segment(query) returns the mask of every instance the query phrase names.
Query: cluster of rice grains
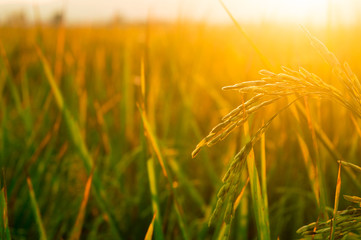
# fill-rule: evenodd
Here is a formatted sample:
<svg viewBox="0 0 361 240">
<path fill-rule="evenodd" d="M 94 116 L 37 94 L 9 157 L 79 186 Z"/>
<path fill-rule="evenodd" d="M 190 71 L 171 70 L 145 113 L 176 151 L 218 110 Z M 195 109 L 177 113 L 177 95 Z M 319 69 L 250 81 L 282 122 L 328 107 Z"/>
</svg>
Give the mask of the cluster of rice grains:
<svg viewBox="0 0 361 240">
<path fill-rule="evenodd" d="M 352 202 L 359 205 L 356 207 L 348 207 L 346 210 L 338 211 L 337 212 L 335 220 L 335 239 L 340 239 L 349 234 L 350 234 L 351 239 L 359 239 L 359 236 L 353 234 L 352 233 L 353 231 L 361 229 L 361 199 L 360 197 L 344 195 L 344 197 L 347 201 Z M 302 235 L 305 239 L 327 239 L 330 235 L 332 223 L 334 221 L 334 217 L 326 222 L 314 222 L 302 227 L 296 231 L 297 233 Z M 352 238 L 352 235 L 354 235 L 355 238 Z"/>
<path fill-rule="evenodd" d="M 258 72 L 264 77 L 259 80 L 242 82 L 231 86 L 224 87 L 223 90 L 234 90 L 253 95 L 250 99 L 239 106 L 223 117 L 221 123 L 214 127 L 211 131 L 196 147 L 192 154 L 193 159 L 198 154 L 202 147 L 207 146 L 211 146 L 224 139 L 237 127 L 243 125 L 247 120 L 250 114 L 254 113 L 266 106 L 271 104 L 280 99 L 287 99 L 290 103 L 278 112 L 252 136 L 250 140 L 233 159 L 223 179 L 223 185 L 218 193 L 218 201 L 215 209 L 210 219 L 209 224 L 213 223 L 221 213 L 223 208 L 225 210 L 223 219 L 226 223 L 230 223 L 233 214 L 234 204 L 240 190 L 241 178 L 242 170 L 244 166 L 248 155 L 251 151 L 253 146 L 267 129 L 273 119 L 283 110 L 302 97 L 307 96 L 314 96 L 326 99 L 334 100 L 348 109 L 356 116 L 361 117 L 361 85 L 357 77 L 352 71 L 347 63 L 341 65 L 335 55 L 328 50 L 325 45 L 306 31 L 311 43 L 331 67 L 339 82 L 332 85 L 326 82 L 316 75 L 302 68 L 297 71 L 282 66 L 283 72 L 278 74 L 265 70 Z M 360 224 L 360 209 L 341 211 L 339 216 L 340 220 L 346 217 L 354 219 Z M 305 228 L 306 233 L 310 228 Z"/>
</svg>

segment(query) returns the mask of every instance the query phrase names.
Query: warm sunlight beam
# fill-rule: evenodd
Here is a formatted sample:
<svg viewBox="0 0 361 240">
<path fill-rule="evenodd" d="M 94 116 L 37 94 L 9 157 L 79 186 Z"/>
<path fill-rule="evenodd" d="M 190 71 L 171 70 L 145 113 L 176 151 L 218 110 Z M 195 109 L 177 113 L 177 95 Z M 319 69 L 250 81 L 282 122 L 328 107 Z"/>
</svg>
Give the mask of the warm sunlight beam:
<svg viewBox="0 0 361 240">
<path fill-rule="evenodd" d="M 241 20 L 248 21 L 273 21 L 287 23 L 289 22 L 294 23 L 309 23 L 324 24 L 329 20 L 338 21 L 344 23 L 348 23 L 356 20 L 361 11 L 361 6 L 360 1 L 354 0 L 273 0 L 245 0 L 241 1 L 237 0 L 222 0 L 235 16 Z"/>
<path fill-rule="evenodd" d="M 130 21 L 147 21 L 149 18 L 169 21 L 173 21 L 179 19 L 187 19 L 199 21 L 205 21 L 213 23 L 229 23 L 229 18 L 218 0 L 119 0 L 106 0 L 102 1 L 94 0 L 0 0 L 0 21 L 7 13 L 17 10 L 25 10 L 31 16 L 32 5 L 37 5 L 45 17 L 49 16 L 57 9 L 65 7 L 68 22 L 69 21 L 102 21 L 107 20 L 116 14 L 121 16 Z M 361 0 L 223 0 L 224 4 L 229 8 L 235 18 L 240 21 L 245 22 L 275 22 L 297 24 L 306 24 L 311 23 L 315 24 L 338 23 L 342 24 L 353 23 L 360 20 L 361 12 Z"/>
</svg>

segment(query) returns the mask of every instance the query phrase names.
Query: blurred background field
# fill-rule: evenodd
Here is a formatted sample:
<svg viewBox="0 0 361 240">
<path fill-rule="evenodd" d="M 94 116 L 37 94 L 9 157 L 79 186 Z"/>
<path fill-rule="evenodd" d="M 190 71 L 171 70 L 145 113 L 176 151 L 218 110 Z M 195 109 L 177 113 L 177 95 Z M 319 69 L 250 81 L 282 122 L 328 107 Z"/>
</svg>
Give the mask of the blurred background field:
<svg viewBox="0 0 361 240">
<path fill-rule="evenodd" d="M 224 141 L 211 148 L 203 149 L 195 159 L 191 159 L 191 153 L 199 141 L 220 121 L 221 117 L 240 104 L 250 96 L 220 90 L 223 86 L 260 78 L 258 71 L 265 68 L 257 53 L 232 23 L 212 23 L 181 18 L 166 22 L 150 18 L 142 22 L 113 21 L 106 24 L 64 24 L 61 14 L 56 21 L 41 21 L 40 17 L 30 24 L 23 20 L 3 23 L 0 28 L 0 124 L 1 194 L 8 200 L 2 205 L 2 238 L 8 230 L 12 239 L 133 239 L 143 239 L 154 228 L 153 239 L 221 239 L 222 218 L 215 226 L 208 227 L 208 219 L 215 205 L 222 178 L 232 158 L 245 143 L 243 129 L 239 128 Z M 296 229 L 318 219 L 319 210 L 309 177 L 310 170 L 305 163 L 304 155 L 306 147 L 310 161 L 319 160 L 324 181 L 323 191 L 326 198 L 326 206 L 333 208 L 339 158 L 360 165 L 360 120 L 336 103 L 317 98 L 306 98 L 299 102 L 309 109 L 309 114 L 296 119 L 291 110 L 284 111 L 272 124 L 265 137 L 267 183 L 271 239 L 297 239 Z M 296 69 L 301 66 L 331 83 L 335 82 L 329 66 L 311 45 L 305 33 L 298 24 L 263 21 L 253 23 L 240 21 L 242 28 L 270 62 L 274 72 L 281 72 L 281 65 Z M 304 25 L 311 33 L 325 43 L 341 62 L 347 61 L 357 76 L 361 77 L 360 62 L 361 22 L 339 23 L 333 19 L 332 23 Z M 230 239 L 258 239 L 250 193 L 247 187 L 232 222 Z M 254 133 L 284 102 L 253 114 L 249 120 L 250 133 Z M 360 195 L 360 178 L 355 182 L 343 173 L 341 194 Z M 312 130 L 317 125 L 324 137 L 317 136 L 316 145 L 312 139 Z M 254 149 L 257 165 L 261 155 L 261 147 L 257 144 Z M 339 209 L 345 209 L 349 204 L 341 198 Z M 306 146 L 302 149 L 298 137 L 302 138 Z M 166 177 L 160 161 L 165 163 Z M 91 183 L 91 191 L 85 187 Z"/>
</svg>

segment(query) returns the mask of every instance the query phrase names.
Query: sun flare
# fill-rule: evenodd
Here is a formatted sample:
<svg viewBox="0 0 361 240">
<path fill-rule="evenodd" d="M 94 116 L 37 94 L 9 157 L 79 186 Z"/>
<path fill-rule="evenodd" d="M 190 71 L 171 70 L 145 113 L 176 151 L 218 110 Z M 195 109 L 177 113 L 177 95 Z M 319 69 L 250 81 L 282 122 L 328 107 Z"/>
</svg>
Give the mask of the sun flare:
<svg viewBox="0 0 361 240">
<path fill-rule="evenodd" d="M 318 24 L 323 24 L 331 18 L 337 18 L 338 21 L 344 21 L 349 22 L 354 20 L 359 13 L 356 9 L 360 9 L 361 5 L 358 1 L 351 0 L 347 1 L 333 0 L 260 0 L 248 1 L 224 0 L 223 2 L 229 7 L 234 15 L 239 18 L 246 21 L 274 21 L 286 23 L 289 22 L 303 23 L 310 22 Z"/>
</svg>

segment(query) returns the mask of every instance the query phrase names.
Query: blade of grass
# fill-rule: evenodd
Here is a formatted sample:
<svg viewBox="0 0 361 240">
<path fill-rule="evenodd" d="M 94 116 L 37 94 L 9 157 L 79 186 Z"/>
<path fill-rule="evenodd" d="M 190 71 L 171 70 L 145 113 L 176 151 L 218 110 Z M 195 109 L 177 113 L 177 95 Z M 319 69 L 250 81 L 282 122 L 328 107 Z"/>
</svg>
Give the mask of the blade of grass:
<svg viewBox="0 0 361 240">
<path fill-rule="evenodd" d="M 3 188 L 1 188 L 0 197 L 0 201 L 1 219 L 1 239 L 11 240 L 10 229 L 8 223 L 8 212 L 7 207 L 6 192 L 5 194 L 6 190 L 3 186 Z"/>
<path fill-rule="evenodd" d="M 41 60 L 45 73 L 47 79 L 50 85 L 54 95 L 57 104 L 59 109 L 63 114 L 66 123 L 72 140 L 80 155 L 84 165 L 89 174 L 93 166 L 93 160 L 86 146 L 85 142 L 82 138 L 81 132 L 78 126 L 73 117 L 65 105 L 63 97 L 60 90 L 57 85 L 52 72 L 50 68 L 49 64 L 45 57 L 39 48 L 37 46 L 37 53 Z M 106 195 L 100 179 L 95 171 L 93 177 L 94 185 L 94 189 L 95 197 L 100 207 L 107 216 L 109 220 L 109 223 L 117 239 L 121 239 L 120 231 L 114 215 L 112 213 L 106 201 Z"/>
<path fill-rule="evenodd" d="M 258 231 L 258 238 L 262 240 L 266 240 L 270 239 L 270 235 L 269 224 L 267 217 L 266 219 L 267 214 L 265 212 L 264 200 L 263 200 L 262 196 L 260 183 L 257 168 L 255 165 L 255 160 L 253 150 L 251 150 L 251 151 L 247 158 L 247 165 L 248 173 L 250 180 L 252 203 L 256 220 L 256 223 Z"/>
<path fill-rule="evenodd" d="M 351 167 L 351 168 L 360 172 L 361 172 L 361 167 L 358 166 L 352 163 L 351 163 L 344 161 L 340 160 L 342 161 L 340 161 L 343 166 Z"/>
<path fill-rule="evenodd" d="M 253 147 L 247 157 L 247 169 L 249 178 L 251 195 L 253 208 L 257 227 L 258 238 L 262 240 L 269 240 L 270 238 L 269 219 L 267 218 L 268 214 L 264 212 L 266 208 L 264 204 L 265 203 L 263 199 L 261 186 L 260 184 L 258 172 L 257 168 L 255 164 L 255 160 Z M 244 132 L 247 139 L 249 139 L 249 125 L 248 120 L 244 125 Z"/>
<path fill-rule="evenodd" d="M 308 178 L 316 200 L 317 205 L 319 206 L 320 202 L 319 197 L 319 183 L 317 178 L 316 177 L 316 172 L 315 167 L 310 158 L 309 152 L 308 148 L 306 144 L 300 135 L 301 134 L 297 134 L 298 140 L 300 146 L 304 161 L 307 172 Z"/>
<path fill-rule="evenodd" d="M 85 215 L 86 211 L 86 208 L 88 200 L 91 187 L 92 183 L 93 176 L 93 172 L 92 172 L 88 179 L 86 183 L 83 199 L 80 206 L 79 212 L 74 225 L 70 234 L 69 240 L 76 240 L 80 238 Z"/>
<path fill-rule="evenodd" d="M 148 229 L 145 239 L 151 239 L 154 231 L 155 231 L 155 240 L 163 240 L 164 236 L 162 228 L 162 220 L 159 202 L 159 197 L 157 189 L 156 174 L 154 163 L 154 158 L 150 157 L 147 161 L 147 168 L 151 197 L 153 212 L 153 218 L 151 224 Z M 150 132 L 149 134 L 150 128 L 148 121 L 145 121 L 146 117 L 143 113 L 142 108 L 145 111 L 147 105 L 146 100 L 146 88 L 145 77 L 144 56 L 141 60 L 141 83 L 140 81 L 141 87 L 141 97 L 140 99 L 141 107 L 138 106 L 139 111 L 140 111 L 143 123 L 142 128 L 144 134 L 141 134 L 142 144 L 144 145 L 143 149 L 145 156 L 147 149 L 147 136 L 152 143 L 152 146 L 157 155 L 158 159 L 161 163 L 162 169 L 164 176 L 167 176 L 166 171 L 163 164 L 163 159 L 157 144 L 155 142 L 155 137 Z M 144 121 L 147 122 L 145 125 Z"/>
<path fill-rule="evenodd" d="M 335 237 L 336 217 L 338 208 L 340 195 L 341 183 L 341 165 L 342 167 L 341 161 L 339 161 L 339 165 L 338 172 L 336 188 L 335 195 L 333 216 L 333 220 L 331 221 L 332 225 L 331 224 L 330 240 L 334 240 L 335 238 Z"/>
<path fill-rule="evenodd" d="M 176 200 L 174 202 L 174 209 L 176 213 L 177 220 L 178 220 L 182 235 L 183 239 L 187 240 L 190 239 L 189 236 L 188 231 L 185 224 L 182 216 L 181 209 Z"/>
<path fill-rule="evenodd" d="M 164 175 L 169 183 L 170 189 L 174 197 L 173 200 L 174 205 L 177 217 L 182 234 L 185 239 L 188 239 L 189 234 L 185 226 L 184 221 L 180 213 L 181 213 L 179 206 L 177 202 L 177 195 L 174 189 L 173 188 L 173 181 L 164 163 L 164 159 L 162 154 L 156 137 L 147 119 L 147 117 L 144 112 L 139 106 L 138 108 L 140 112 L 143 123 L 143 125 L 153 149 L 161 166 Z M 152 164 L 149 166 L 151 167 L 154 165 Z"/>
<path fill-rule="evenodd" d="M 147 133 L 147 135 L 154 150 L 156 154 L 158 160 L 161 166 L 163 174 L 166 177 L 168 177 L 168 175 L 165 167 L 164 160 L 162 155 L 158 144 L 155 136 L 151 129 L 151 127 L 148 121 L 144 111 L 139 107 L 138 108 L 139 110 L 142 118 L 144 127 Z"/>
<path fill-rule="evenodd" d="M 150 186 L 151 195 L 153 212 L 155 217 L 154 227 L 155 229 L 155 239 L 164 239 L 164 237 L 162 229 L 162 222 L 160 213 L 159 198 L 157 187 L 156 176 L 154 166 L 154 159 L 151 157 L 147 162 L 147 166 L 149 182 Z"/>
<path fill-rule="evenodd" d="M 156 217 L 156 213 L 154 213 L 152 220 L 149 226 L 145 237 L 144 240 L 152 240 L 153 233 L 154 227 L 154 222 Z"/>
<path fill-rule="evenodd" d="M 149 122 L 145 111 L 147 110 L 147 99 L 145 70 L 144 59 L 142 59 L 141 62 L 141 106 L 138 105 L 138 109 L 140 113 L 143 124 L 145 134 L 146 134 L 161 166 L 163 174 L 166 178 L 170 187 L 171 192 L 173 195 L 173 203 L 175 210 L 177 219 L 184 239 L 189 239 L 189 235 L 187 230 L 182 216 L 181 215 L 180 207 L 177 202 L 177 196 L 176 192 L 173 187 L 173 183 L 172 176 L 168 172 L 158 143 L 157 138 Z M 154 167 L 154 163 L 148 161 L 147 165 L 149 176 L 155 175 Z M 153 180 L 150 179 L 151 189 L 156 187 L 155 176 Z M 154 213 L 160 213 L 158 204 L 158 211 L 154 211 Z M 157 229 L 159 230 L 162 238 L 163 236 L 161 230 Z M 153 204 L 153 210 L 155 209 L 156 205 Z"/>
<path fill-rule="evenodd" d="M 264 204 L 265 209 L 264 210 L 266 219 L 269 219 L 268 212 L 268 204 L 267 185 L 266 166 L 266 146 L 265 135 L 264 133 L 261 137 L 261 187 Z M 261 124 L 264 125 L 264 123 Z"/>
<path fill-rule="evenodd" d="M 1 229 L 1 239 L 8 240 L 12 239 L 11 238 L 10 230 L 8 220 L 8 215 L 7 196 L 7 192 L 5 174 L 5 170 L 2 170 L 3 183 L 2 184 L 0 194 L 0 211 L 1 215 L 0 219 Z"/>
<path fill-rule="evenodd" d="M 334 146 L 330 139 L 328 137 L 319 125 L 315 122 L 314 121 L 313 125 L 316 135 L 335 161 L 336 162 L 340 159 L 344 159 Z M 361 184 L 358 180 L 356 176 L 350 169 L 346 168 L 345 169 L 346 173 L 349 178 L 350 176 L 350 178 L 357 188 L 361 191 Z M 306 112 L 304 108 L 300 103 L 296 103 L 296 105 L 298 112 L 300 112 L 303 117 L 306 118 Z M 299 125 L 300 121 L 296 119 Z"/>
<path fill-rule="evenodd" d="M 2 84 L 7 84 L 9 85 L 11 94 L 14 101 L 17 112 L 22 118 L 24 123 L 26 127 L 29 127 L 26 132 L 30 132 L 31 130 L 30 121 L 31 117 L 29 112 L 25 111 L 22 105 L 23 105 L 20 95 L 19 91 L 16 86 L 14 82 L 14 77 L 8 57 L 4 47 L 1 41 L 0 42 L 0 56 L 4 63 L 4 67 L 3 70 L 5 74 L 5 78 L 6 80 L 7 81 Z"/>
<path fill-rule="evenodd" d="M 238 210 L 238 218 L 239 220 L 237 228 L 237 233 L 236 238 L 241 239 L 246 239 L 248 236 L 248 232 L 249 220 L 248 215 L 249 217 L 249 200 L 247 196 L 249 195 L 249 189 L 247 188 L 249 183 L 249 177 L 245 175 L 244 178 L 246 178 L 246 182 L 240 194 L 237 198 L 235 202 L 235 206 Z M 238 208 L 241 202 L 242 199 L 242 203 L 240 207 Z M 245 195 L 245 197 L 242 196 Z M 236 211 L 236 209 L 233 210 Z"/>
<path fill-rule="evenodd" d="M 32 183 L 30 178 L 28 176 L 27 181 L 28 186 L 29 190 L 29 193 L 31 204 L 32 209 L 35 216 L 35 219 L 38 227 L 39 233 L 39 239 L 44 240 L 48 239 L 47 238 L 44 226 L 42 220 L 40 212 L 36 198 Z"/>
<path fill-rule="evenodd" d="M 123 57 L 122 77 L 121 75 L 122 81 L 120 81 L 121 87 L 120 85 L 122 100 L 120 103 L 120 109 L 121 113 L 124 117 L 123 122 L 122 120 L 120 124 L 121 130 L 121 136 L 119 136 L 121 144 L 119 149 L 124 152 L 129 144 L 126 137 L 133 133 L 134 129 L 134 122 L 135 122 L 133 118 L 135 113 L 134 110 L 135 101 L 134 96 L 134 85 L 131 77 L 132 71 L 133 65 L 132 67 L 132 62 L 131 55 L 133 54 L 130 48 L 126 48 L 128 49 L 124 49 Z"/>
</svg>

